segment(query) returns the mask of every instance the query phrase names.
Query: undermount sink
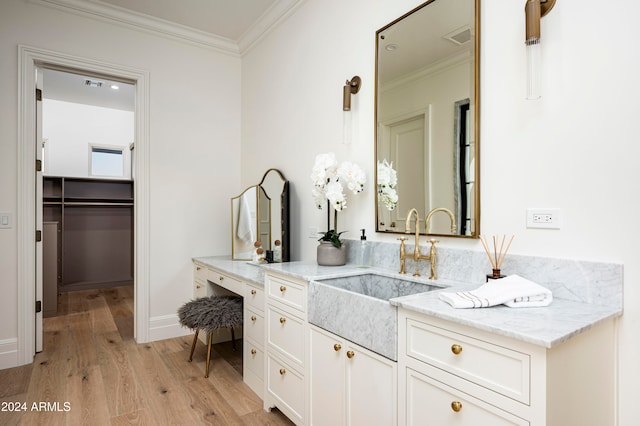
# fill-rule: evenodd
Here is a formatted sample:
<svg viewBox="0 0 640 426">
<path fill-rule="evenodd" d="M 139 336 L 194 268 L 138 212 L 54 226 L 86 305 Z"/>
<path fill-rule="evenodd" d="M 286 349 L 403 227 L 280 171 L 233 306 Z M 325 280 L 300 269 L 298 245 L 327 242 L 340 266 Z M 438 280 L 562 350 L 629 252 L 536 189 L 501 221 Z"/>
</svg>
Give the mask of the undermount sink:
<svg viewBox="0 0 640 426">
<path fill-rule="evenodd" d="M 308 319 L 310 323 L 329 331 L 393 360 L 397 360 L 397 308 L 389 303 L 389 299 L 431 291 L 442 287 L 439 286 L 368 272 L 357 275 L 311 281 L 309 285 L 308 298 Z"/>
</svg>

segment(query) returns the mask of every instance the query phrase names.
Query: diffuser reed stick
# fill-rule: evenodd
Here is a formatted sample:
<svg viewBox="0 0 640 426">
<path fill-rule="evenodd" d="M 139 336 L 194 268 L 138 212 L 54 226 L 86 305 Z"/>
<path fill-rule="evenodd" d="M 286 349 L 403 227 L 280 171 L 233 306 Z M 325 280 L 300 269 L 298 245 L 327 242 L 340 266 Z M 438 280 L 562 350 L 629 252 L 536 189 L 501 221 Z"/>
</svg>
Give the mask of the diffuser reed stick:
<svg viewBox="0 0 640 426">
<path fill-rule="evenodd" d="M 512 235 L 505 249 L 506 234 L 502 239 L 498 250 L 498 238 L 494 235 L 492 239 L 493 241 L 493 252 L 491 252 L 484 237 L 480 235 L 480 239 L 483 246 L 491 264 L 493 271 L 498 271 L 496 275 L 499 275 L 499 271 L 514 238 L 514 236 Z"/>
</svg>

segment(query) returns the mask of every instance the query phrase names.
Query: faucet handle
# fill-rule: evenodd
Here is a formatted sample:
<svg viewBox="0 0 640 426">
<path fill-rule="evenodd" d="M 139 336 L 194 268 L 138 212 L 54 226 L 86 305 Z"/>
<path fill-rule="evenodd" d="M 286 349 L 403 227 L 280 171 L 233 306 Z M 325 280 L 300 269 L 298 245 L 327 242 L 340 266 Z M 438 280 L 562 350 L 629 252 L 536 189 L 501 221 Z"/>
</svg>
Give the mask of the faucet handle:
<svg viewBox="0 0 640 426">
<path fill-rule="evenodd" d="M 407 240 L 409 238 L 403 237 L 398 237 L 397 240 L 402 241 L 402 242 Z"/>
<path fill-rule="evenodd" d="M 427 240 L 433 245 L 439 242 L 439 240 L 433 239 L 434 238 Z"/>
</svg>

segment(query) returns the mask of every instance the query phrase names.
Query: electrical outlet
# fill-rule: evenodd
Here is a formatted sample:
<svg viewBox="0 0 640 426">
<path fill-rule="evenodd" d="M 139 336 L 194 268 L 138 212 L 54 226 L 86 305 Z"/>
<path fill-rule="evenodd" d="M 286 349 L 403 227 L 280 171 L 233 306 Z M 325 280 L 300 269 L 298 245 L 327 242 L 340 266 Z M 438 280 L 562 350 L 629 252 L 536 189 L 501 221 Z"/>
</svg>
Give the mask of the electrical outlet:
<svg viewBox="0 0 640 426">
<path fill-rule="evenodd" d="M 561 226 L 561 210 L 558 208 L 529 208 L 527 211 L 527 228 L 559 229 Z"/>
</svg>

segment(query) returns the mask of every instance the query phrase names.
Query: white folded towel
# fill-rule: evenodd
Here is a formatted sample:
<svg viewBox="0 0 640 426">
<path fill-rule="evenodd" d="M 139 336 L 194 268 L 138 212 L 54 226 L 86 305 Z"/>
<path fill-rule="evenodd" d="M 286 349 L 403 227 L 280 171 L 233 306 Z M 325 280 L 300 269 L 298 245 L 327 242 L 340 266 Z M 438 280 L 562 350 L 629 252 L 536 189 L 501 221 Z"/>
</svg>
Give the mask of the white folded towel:
<svg viewBox="0 0 640 426">
<path fill-rule="evenodd" d="M 439 293 L 439 298 L 448 303 L 455 308 L 478 308 L 494 306 L 502 304 L 513 308 L 520 307 L 535 307 L 548 306 L 552 301 L 552 292 L 548 289 L 517 275 L 511 275 L 501 279 L 491 280 L 475 290 L 459 292 L 443 292 Z"/>
</svg>

